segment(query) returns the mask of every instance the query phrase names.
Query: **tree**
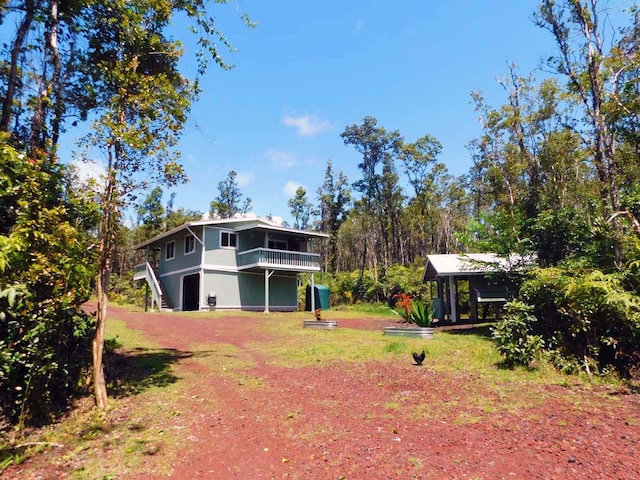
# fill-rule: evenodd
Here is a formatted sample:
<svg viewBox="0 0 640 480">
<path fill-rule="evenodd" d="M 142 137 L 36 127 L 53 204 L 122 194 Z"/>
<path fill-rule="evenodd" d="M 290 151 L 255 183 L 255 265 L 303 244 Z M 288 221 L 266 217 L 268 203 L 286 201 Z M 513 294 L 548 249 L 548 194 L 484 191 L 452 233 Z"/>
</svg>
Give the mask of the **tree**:
<svg viewBox="0 0 640 480">
<path fill-rule="evenodd" d="M 84 141 L 85 147 L 101 149 L 107 160 L 104 188 L 101 198 L 101 214 L 97 254 L 98 258 L 97 289 L 98 305 L 96 330 L 93 342 L 93 379 L 97 407 L 104 410 L 107 405 L 107 394 L 102 364 L 109 284 L 115 240 L 118 230 L 123 205 L 133 200 L 133 194 L 153 182 L 170 186 L 186 180 L 175 146 L 185 122 L 191 103 L 198 93 L 197 85 L 179 74 L 178 63 L 182 50 L 179 42 L 166 37 L 165 32 L 175 12 L 183 13 L 199 27 L 202 34 L 198 42 L 210 55 L 201 54 L 200 72 L 204 70 L 207 55 L 212 57 L 220 66 L 226 66 L 216 49 L 211 37 L 220 35 L 213 27 L 213 19 L 206 13 L 206 4 L 199 1 L 173 2 L 168 0 L 121 2 L 98 0 L 90 4 L 86 19 L 89 36 L 88 47 L 82 63 L 86 66 L 84 77 L 90 95 L 97 108 L 91 134 Z"/>
<path fill-rule="evenodd" d="M 609 213 L 617 212 L 621 208 L 620 162 L 616 152 L 619 138 L 608 119 L 608 105 L 621 97 L 618 91 L 621 85 L 616 81 L 627 67 L 610 62 L 616 52 L 604 43 L 609 31 L 606 21 L 601 19 L 605 2 L 598 0 L 543 0 L 535 19 L 537 25 L 549 31 L 552 35 L 558 51 L 557 55 L 550 57 L 548 64 L 557 73 L 567 80 L 568 93 L 573 96 L 583 115 L 573 125 L 574 130 L 580 135 L 589 151 L 599 181 L 601 196 Z M 619 224 L 616 222 L 617 227 L 614 245 L 617 265 L 621 265 L 623 258 Z"/>
<path fill-rule="evenodd" d="M 218 188 L 219 194 L 214 201 L 211 202 L 210 213 L 213 217 L 226 218 L 233 218 L 237 213 L 245 214 L 250 210 L 252 201 L 251 198 L 246 198 L 243 203 L 243 196 L 240 190 L 236 179 L 237 173 L 233 170 L 228 173 L 227 179 L 218 182 Z"/>
<path fill-rule="evenodd" d="M 406 175 L 414 191 L 414 196 L 410 199 L 404 213 L 404 223 L 407 229 L 405 252 L 405 261 L 410 264 L 415 258 L 434 252 L 450 253 L 440 246 L 438 240 L 442 226 L 444 193 L 449 175 L 445 165 L 437 160 L 442 151 L 442 146 L 436 138 L 428 134 L 413 143 L 406 143 L 401 147 L 400 158 Z"/>
<path fill-rule="evenodd" d="M 142 224 L 143 234 L 146 240 L 158 234 L 164 229 L 165 215 L 165 209 L 162 204 L 162 199 L 163 191 L 160 186 L 156 186 L 146 198 L 143 203 L 139 204 L 137 208 L 138 224 Z"/>
<path fill-rule="evenodd" d="M 397 186 L 398 177 L 395 172 L 394 161 L 397 157 L 404 140 L 398 131 L 389 132 L 383 127 L 378 127 L 376 118 L 366 115 L 361 125 L 347 126 L 341 135 L 345 145 L 352 146 L 362 155 L 362 161 L 357 165 L 362 173 L 362 178 L 353 183 L 353 188 L 361 194 L 361 201 L 367 222 L 362 234 L 372 241 L 374 247 L 373 258 L 376 264 L 380 259 L 386 264 L 389 258 L 389 239 L 392 234 L 393 220 L 383 218 L 384 212 L 389 213 L 396 209 L 397 203 L 400 198 Z M 366 265 L 367 247 L 366 241 L 361 262 L 361 280 Z M 385 221 L 373 221 L 374 218 Z"/>
<path fill-rule="evenodd" d="M 305 189 L 301 186 L 297 188 L 294 198 L 289 199 L 288 204 L 292 215 L 294 219 L 294 228 L 303 229 L 307 228 L 312 212 L 312 205 L 307 198 Z"/>
<path fill-rule="evenodd" d="M 54 161 L 54 156 L 59 137 L 64 130 L 64 122 L 73 113 L 77 113 L 84 108 L 82 91 L 84 87 L 78 84 L 76 55 L 83 33 L 83 15 L 87 8 L 88 2 L 61 2 L 57 0 L 26 0 L 6 3 L 2 8 L 19 19 L 14 38 L 7 52 L 7 73 L 0 118 L 0 131 L 12 133 L 11 143 L 24 146 L 28 154 L 35 149 L 46 151 L 50 161 Z"/>
<path fill-rule="evenodd" d="M 323 185 L 319 187 L 317 192 L 320 205 L 320 223 L 319 227 L 320 231 L 329 234 L 328 246 L 326 256 L 327 270 L 335 273 L 337 264 L 338 238 L 338 232 L 342 223 L 346 220 L 347 214 L 347 209 L 351 202 L 351 192 L 349 188 L 348 179 L 341 170 L 338 174 L 334 173 L 332 162 L 328 159 Z"/>
<path fill-rule="evenodd" d="M 544 246 L 536 241 L 540 230 L 535 227 L 539 219 L 549 227 L 549 215 L 557 215 L 563 209 L 570 208 L 584 218 L 593 214 L 593 205 L 599 203 L 593 188 L 592 176 L 580 138 L 568 124 L 571 113 L 562 99 L 563 95 L 555 79 L 546 79 L 537 86 L 532 77 L 523 77 L 517 74 L 515 67 L 511 66 L 507 77 L 499 81 L 507 94 L 507 103 L 496 109 L 489 107 L 479 92 L 473 95 L 482 124 L 483 135 L 470 145 L 474 163 L 468 178 L 477 230 L 474 234 L 478 247 L 502 253 L 538 253 L 539 258 L 545 257 Z"/>
</svg>

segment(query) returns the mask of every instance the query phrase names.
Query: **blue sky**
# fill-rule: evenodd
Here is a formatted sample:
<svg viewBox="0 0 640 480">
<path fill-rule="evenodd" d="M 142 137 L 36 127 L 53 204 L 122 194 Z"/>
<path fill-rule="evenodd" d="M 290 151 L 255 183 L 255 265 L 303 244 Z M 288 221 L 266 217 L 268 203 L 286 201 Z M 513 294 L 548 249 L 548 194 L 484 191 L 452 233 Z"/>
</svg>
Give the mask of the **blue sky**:
<svg viewBox="0 0 640 480">
<path fill-rule="evenodd" d="M 304 186 L 311 201 L 316 204 L 316 190 L 322 183 L 328 158 L 353 182 L 359 178 L 357 151 L 344 145 L 340 135 L 346 126 L 361 122 L 364 116 L 373 115 L 387 130 L 397 130 L 410 142 L 428 133 L 439 139 L 443 146 L 442 160 L 454 176 L 466 173 L 472 163 L 466 145 L 481 132 L 469 93 L 482 90 L 493 107 L 504 103 L 505 97 L 495 78 L 506 73 L 508 63 L 515 62 L 524 74 L 533 71 L 552 50 L 550 35 L 533 24 L 531 19 L 538 2 L 533 0 L 401 0 L 395 2 L 376 0 L 325 0 L 321 1 L 243 0 L 233 5 L 217 5 L 218 27 L 239 51 L 223 55 L 235 68 L 226 72 L 212 65 L 202 81 L 203 92 L 192 113 L 180 145 L 189 183 L 174 189 L 176 206 L 205 211 L 218 193 L 217 184 L 235 169 L 242 193 L 253 200 L 253 211 L 260 216 L 271 214 L 292 222 L 287 204 L 298 186 Z M 245 11 L 258 26 L 253 30 L 244 26 L 238 16 Z M 187 36 L 181 25 L 175 25 L 177 39 Z M 194 54 L 194 46 L 185 41 L 186 56 Z"/>
</svg>

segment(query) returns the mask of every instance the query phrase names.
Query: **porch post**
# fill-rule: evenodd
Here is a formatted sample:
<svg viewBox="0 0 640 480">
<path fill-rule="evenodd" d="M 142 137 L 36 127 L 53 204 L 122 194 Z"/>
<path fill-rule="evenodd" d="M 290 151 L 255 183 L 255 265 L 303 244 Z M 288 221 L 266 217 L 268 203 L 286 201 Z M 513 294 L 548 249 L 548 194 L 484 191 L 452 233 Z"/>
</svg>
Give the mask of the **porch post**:
<svg viewBox="0 0 640 480">
<path fill-rule="evenodd" d="M 202 240 L 200 241 L 201 245 L 200 270 L 200 278 L 199 285 L 200 283 L 199 302 L 199 310 L 203 309 L 208 310 L 208 302 L 205 296 L 205 273 L 204 269 L 205 259 L 205 234 L 206 228 L 203 224 L 202 229 Z M 194 237 L 197 239 L 198 238 L 194 233 Z"/>
<path fill-rule="evenodd" d="M 315 274 L 311 273 L 311 300 L 311 312 L 315 312 L 315 291 L 314 278 Z"/>
<path fill-rule="evenodd" d="M 450 304 L 451 318 L 451 322 L 455 323 L 457 320 L 457 303 L 455 283 L 455 278 L 453 275 L 449 277 L 449 284 Z"/>
<path fill-rule="evenodd" d="M 145 306 L 144 311 L 146 312 L 148 311 L 149 291 L 149 286 L 148 273 L 146 273 L 145 276 Z M 149 264 L 150 254 L 150 249 L 148 244 L 146 247 L 146 259 L 145 261 L 147 265 Z M 146 265 L 145 268 L 147 268 Z"/>
<path fill-rule="evenodd" d="M 269 313 L 269 277 L 270 277 L 268 269 L 265 269 L 265 287 L 264 291 L 265 297 L 265 308 L 264 313 Z"/>
</svg>

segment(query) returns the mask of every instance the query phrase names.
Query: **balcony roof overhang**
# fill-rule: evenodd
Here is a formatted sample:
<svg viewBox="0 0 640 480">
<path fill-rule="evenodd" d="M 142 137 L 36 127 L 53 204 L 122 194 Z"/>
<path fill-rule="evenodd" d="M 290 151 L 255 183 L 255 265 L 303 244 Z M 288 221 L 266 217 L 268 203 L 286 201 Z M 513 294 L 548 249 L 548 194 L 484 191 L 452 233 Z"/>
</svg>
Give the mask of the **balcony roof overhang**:
<svg viewBox="0 0 640 480">
<path fill-rule="evenodd" d="M 264 219 L 255 217 L 257 218 L 238 218 L 210 220 L 191 221 L 165 232 L 134 246 L 133 249 L 137 250 L 146 248 L 184 230 L 189 230 L 195 227 L 205 226 L 206 227 L 217 227 L 237 232 L 252 231 L 267 231 L 284 233 L 308 239 L 316 239 L 329 238 L 328 234 L 320 232 L 316 232 L 281 226 Z"/>
</svg>

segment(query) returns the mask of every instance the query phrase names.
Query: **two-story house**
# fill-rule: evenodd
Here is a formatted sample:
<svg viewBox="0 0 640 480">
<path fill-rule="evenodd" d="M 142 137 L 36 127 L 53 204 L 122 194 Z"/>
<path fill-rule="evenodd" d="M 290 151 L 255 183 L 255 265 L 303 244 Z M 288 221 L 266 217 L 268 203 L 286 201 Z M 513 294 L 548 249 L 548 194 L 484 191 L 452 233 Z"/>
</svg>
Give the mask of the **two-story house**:
<svg viewBox="0 0 640 480">
<path fill-rule="evenodd" d="M 257 218 L 234 218 L 232 219 L 192 221 L 139 244 L 134 248 L 146 251 L 147 262 L 136 266 L 133 280 L 146 280 L 152 300 L 152 305 L 177 311 L 207 310 L 214 305 L 218 308 L 264 311 L 297 311 L 297 277 L 299 273 L 312 273 L 321 271 L 319 254 L 313 253 L 314 243 L 329 236 L 325 234 L 283 227 L 266 220 Z"/>
</svg>

